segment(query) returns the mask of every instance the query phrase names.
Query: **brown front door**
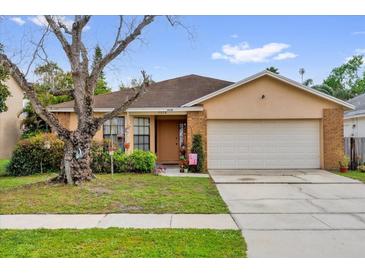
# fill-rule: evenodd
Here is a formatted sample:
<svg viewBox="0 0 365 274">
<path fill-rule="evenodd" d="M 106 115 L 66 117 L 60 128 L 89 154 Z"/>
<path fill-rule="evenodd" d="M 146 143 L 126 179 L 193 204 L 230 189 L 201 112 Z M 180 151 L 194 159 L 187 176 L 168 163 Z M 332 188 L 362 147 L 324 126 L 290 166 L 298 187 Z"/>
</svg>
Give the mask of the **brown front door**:
<svg viewBox="0 0 365 274">
<path fill-rule="evenodd" d="M 157 125 L 157 155 L 159 163 L 178 163 L 179 159 L 179 120 L 158 120 Z"/>
</svg>

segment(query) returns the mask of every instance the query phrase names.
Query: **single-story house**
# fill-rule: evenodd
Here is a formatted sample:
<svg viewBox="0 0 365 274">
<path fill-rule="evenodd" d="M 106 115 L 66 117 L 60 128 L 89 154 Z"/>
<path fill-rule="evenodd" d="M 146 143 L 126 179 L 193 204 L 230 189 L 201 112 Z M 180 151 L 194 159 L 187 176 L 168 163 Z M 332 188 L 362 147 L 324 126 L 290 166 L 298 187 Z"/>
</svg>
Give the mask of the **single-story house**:
<svg viewBox="0 0 365 274">
<path fill-rule="evenodd" d="M 21 135 L 21 125 L 23 117 L 20 115 L 26 102 L 24 99 L 24 88 L 22 88 L 22 82 L 19 80 L 24 77 L 20 71 L 4 54 L 0 54 L 0 64 L 6 68 L 10 71 L 10 78 L 4 83 L 8 86 L 11 96 L 7 98 L 6 103 L 8 110 L 5 112 L 0 113 L 0 159 L 6 159 L 10 157 L 15 146 Z"/>
<path fill-rule="evenodd" d="M 264 71 L 235 83 L 196 75 L 190 75 L 154 83 L 147 87 L 149 91 L 111 122 L 106 123 L 103 128 L 96 134 L 95 139 L 114 138 L 116 142 L 128 143 L 127 152 L 137 149 L 149 150 L 156 153 L 159 163 L 178 163 L 180 148 L 185 145 L 190 152 L 193 134 L 200 134 L 203 140 L 207 169 L 333 169 L 338 168 L 338 161 L 343 158 L 343 111 L 355 109 L 353 105 L 298 83 L 280 75 Z M 110 112 L 127 98 L 132 90 L 125 90 L 104 95 L 96 96 L 94 104 L 95 115 Z M 74 102 L 70 101 L 49 107 L 69 129 L 75 129 L 77 124 L 76 114 L 74 112 Z"/>
<path fill-rule="evenodd" d="M 344 115 L 344 137 L 348 137 L 363 138 L 365 137 L 365 94 L 361 94 L 361 95 L 355 97 L 347 101 L 349 103 L 355 106 L 357 108 L 354 110 L 346 111 Z"/>
</svg>

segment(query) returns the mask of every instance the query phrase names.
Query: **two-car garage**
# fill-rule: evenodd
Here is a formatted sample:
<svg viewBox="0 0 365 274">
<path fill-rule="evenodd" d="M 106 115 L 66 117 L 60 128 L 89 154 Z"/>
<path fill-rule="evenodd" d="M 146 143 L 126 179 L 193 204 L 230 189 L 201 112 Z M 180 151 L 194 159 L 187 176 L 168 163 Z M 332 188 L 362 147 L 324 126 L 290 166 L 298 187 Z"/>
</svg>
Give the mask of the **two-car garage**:
<svg viewBox="0 0 365 274">
<path fill-rule="evenodd" d="M 337 169 L 344 155 L 343 142 L 343 111 L 355 108 L 346 102 L 302 85 L 280 75 L 265 71 L 242 80 L 191 102 L 185 106 L 203 106 L 205 123 L 200 120 L 192 125 L 204 125 L 205 129 L 199 131 L 206 134 L 207 169 L 315 169 L 319 168 L 330 169 Z M 200 129 L 188 126 L 193 134 Z"/>
<path fill-rule="evenodd" d="M 207 141 L 208 169 L 273 169 L 320 168 L 320 120 L 209 120 L 207 124 Z"/>
</svg>

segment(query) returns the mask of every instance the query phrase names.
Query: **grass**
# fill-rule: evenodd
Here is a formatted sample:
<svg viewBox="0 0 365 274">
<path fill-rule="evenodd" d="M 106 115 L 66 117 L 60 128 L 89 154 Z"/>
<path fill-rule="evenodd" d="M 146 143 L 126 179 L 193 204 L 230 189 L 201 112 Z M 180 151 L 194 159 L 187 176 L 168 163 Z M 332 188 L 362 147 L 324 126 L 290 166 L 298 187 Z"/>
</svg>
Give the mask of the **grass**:
<svg viewBox="0 0 365 274">
<path fill-rule="evenodd" d="M 23 186 L 40 182 L 42 182 L 55 176 L 54 174 L 40 174 L 38 175 L 27 176 L 21 177 L 14 177 L 6 176 L 0 177 L 0 192 L 14 188 Z"/>
<path fill-rule="evenodd" d="M 364 182 L 365 182 L 365 173 L 363 172 L 350 170 L 346 173 L 344 173 L 336 172 L 337 175 L 341 175 L 342 176 L 347 177 L 358 180 Z"/>
<path fill-rule="evenodd" d="M 22 257 L 31 257 L 35 258 L 44 257 L 68 257 L 85 257 L 89 258 L 101 257 L 105 258 L 116 257 L 132 258 L 141 257 L 153 258 L 160 257 L 165 258 L 184 257 L 188 258 L 207 257 L 212 258 L 225 257 L 229 258 L 234 257 L 246 257 L 246 244 L 239 231 L 229 230 L 181 229 L 126 229 L 110 228 L 108 229 L 67 229 L 49 230 L 45 229 L 31 230 L 0 230 L 0 257 Z"/>
<path fill-rule="evenodd" d="M 6 167 L 9 162 L 9 160 L 5 159 L 0 159 L 0 176 L 2 176 L 6 175 Z"/>
<path fill-rule="evenodd" d="M 67 213 L 71 214 L 78 213 L 228 213 L 228 209 L 219 194 L 215 186 L 208 178 L 176 177 L 155 176 L 150 174 L 139 175 L 135 174 L 116 174 L 113 179 L 110 175 L 98 175 L 96 179 L 76 187 L 61 184 L 53 185 L 45 183 L 29 184 L 14 188 L 8 188 L 4 190 L 4 186 L 11 186 L 23 184 L 21 180 L 39 181 L 40 177 L 14 178 L 6 177 L 0 178 L 0 185 L 3 185 L 3 190 L 0 189 L 0 214 L 61 213 Z"/>
</svg>

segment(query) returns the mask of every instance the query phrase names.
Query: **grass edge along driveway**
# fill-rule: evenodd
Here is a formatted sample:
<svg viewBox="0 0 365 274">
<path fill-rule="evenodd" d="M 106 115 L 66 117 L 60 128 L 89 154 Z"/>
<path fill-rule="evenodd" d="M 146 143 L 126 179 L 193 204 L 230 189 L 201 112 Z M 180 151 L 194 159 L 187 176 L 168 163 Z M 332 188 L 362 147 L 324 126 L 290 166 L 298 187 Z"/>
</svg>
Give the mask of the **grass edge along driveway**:
<svg viewBox="0 0 365 274">
<path fill-rule="evenodd" d="M 0 258 L 24 258 L 29 257 L 38 258 L 42 257 L 53 258 L 94 258 L 98 257 L 107 258 L 117 257 L 124 258 L 173 258 L 177 257 L 184 258 L 239 258 L 246 257 L 246 243 L 242 236 L 240 231 L 230 230 L 188 229 L 131 229 L 110 228 L 106 229 L 65 229 L 49 230 L 45 229 L 27 230 L 0 230 Z"/>
<path fill-rule="evenodd" d="M 335 173 L 335 174 L 350 178 L 361 181 L 361 182 L 365 183 L 365 172 L 361 172 L 356 170 L 357 171 L 351 170 L 347 171 L 349 172 L 343 173 L 337 171 L 333 173 Z"/>
</svg>

